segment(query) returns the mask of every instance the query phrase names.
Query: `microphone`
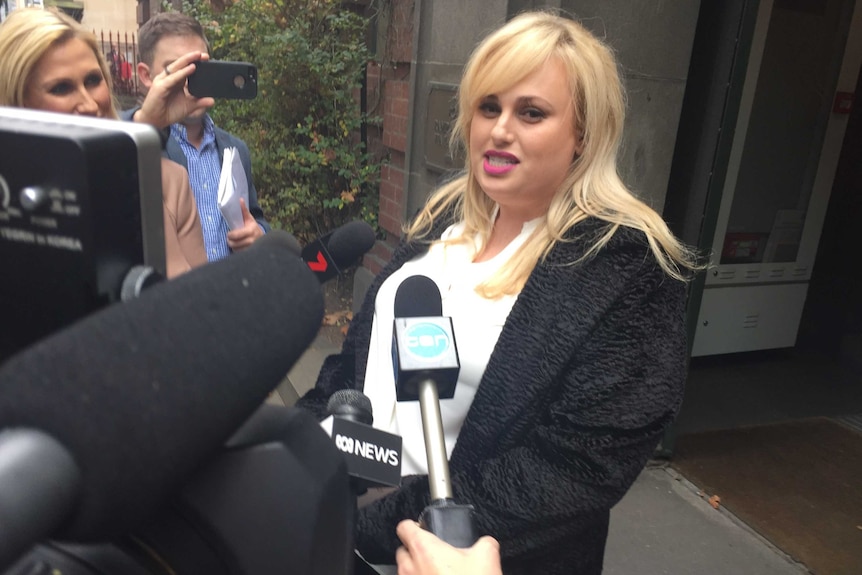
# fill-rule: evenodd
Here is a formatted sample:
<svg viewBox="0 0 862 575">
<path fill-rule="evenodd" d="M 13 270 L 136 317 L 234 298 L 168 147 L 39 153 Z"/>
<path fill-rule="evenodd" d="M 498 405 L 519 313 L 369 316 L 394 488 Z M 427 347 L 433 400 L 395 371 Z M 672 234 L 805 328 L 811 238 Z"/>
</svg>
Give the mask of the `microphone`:
<svg viewBox="0 0 862 575">
<path fill-rule="evenodd" d="M 357 220 L 349 222 L 311 242 L 302 250 L 301 257 L 322 283 L 341 273 L 343 269 L 353 264 L 358 258 L 371 249 L 376 241 L 375 233 L 368 223 Z"/>
<path fill-rule="evenodd" d="M 427 276 L 418 275 L 408 277 L 400 284 L 395 296 L 394 309 L 393 352 L 397 401 L 415 401 L 420 399 L 420 383 L 432 379 L 440 398 L 449 399 L 453 397 L 460 368 L 451 319 L 442 317 L 442 299 L 437 285 Z"/>
<path fill-rule="evenodd" d="M 298 239 L 294 235 L 282 230 L 278 230 L 277 233 L 281 238 L 279 241 L 283 242 L 284 247 L 290 251 L 296 256 L 301 256 L 302 251 L 302 247 Z"/>
<path fill-rule="evenodd" d="M 37 430 L 19 428 L 10 430 L 0 430 L 0 523 L 3 527 L 3 534 L 0 538 L 0 572 L 4 572 L 6 568 L 37 541 L 62 523 L 75 504 L 80 486 L 80 472 L 69 451 L 53 438 Z"/>
<path fill-rule="evenodd" d="M 321 424 L 334 441 L 335 446 L 343 455 L 346 461 L 348 473 L 357 494 L 363 493 L 370 487 L 398 487 L 401 482 L 401 469 L 402 437 L 372 427 L 373 417 L 370 399 L 360 391 L 353 389 L 345 389 L 334 392 L 327 405 L 327 412 L 332 416 L 325 419 Z"/>
<path fill-rule="evenodd" d="M 419 401 L 426 451 L 431 502 L 420 515 L 419 520 L 421 526 L 455 547 L 468 548 L 478 540 L 472 505 L 459 505 L 453 499 L 439 401 L 440 397 L 452 399 L 460 368 L 451 318 L 442 316 L 442 299 L 436 284 L 429 277 L 419 275 L 406 278 L 397 289 L 394 307 L 393 354 L 397 401 Z"/>
<path fill-rule="evenodd" d="M 124 276 L 120 290 L 120 300 L 125 302 L 138 297 L 145 290 L 167 279 L 152 267 L 144 265 L 135 265 Z M 301 256 L 302 248 L 296 237 L 289 233 L 284 231 L 278 231 L 279 241 L 283 246 L 297 256 Z"/>
<path fill-rule="evenodd" d="M 111 305 L 10 358 L 0 369 L 0 421 L 4 428 L 35 428 L 54 438 L 70 452 L 81 473 L 81 493 L 65 522 L 42 536 L 81 542 L 105 540 L 130 531 L 224 445 L 225 440 L 263 403 L 317 334 L 324 310 L 318 281 L 291 249 L 285 235 L 273 230 L 248 249 L 149 288 L 130 302 Z M 5 498 L 6 484 L 0 486 L 0 502 Z"/>
</svg>

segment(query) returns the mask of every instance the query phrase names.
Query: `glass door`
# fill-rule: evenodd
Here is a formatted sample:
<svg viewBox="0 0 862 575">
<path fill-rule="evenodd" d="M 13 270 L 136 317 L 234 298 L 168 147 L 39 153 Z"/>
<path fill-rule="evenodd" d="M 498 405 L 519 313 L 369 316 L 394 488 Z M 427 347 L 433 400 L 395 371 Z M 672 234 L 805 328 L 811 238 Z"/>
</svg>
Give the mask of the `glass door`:
<svg viewBox="0 0 862 575">
<path fill-rule="evenodd" d="M 862 25 L 853 0 L 763 0 L 760 4 L 718 219 L 692 355 L 701 355 L 793 346 L 830 194 L 847 118 L 840 106 L 841 90 L 853 91 L 860 60 L 859 29 Z"/>
</svg>

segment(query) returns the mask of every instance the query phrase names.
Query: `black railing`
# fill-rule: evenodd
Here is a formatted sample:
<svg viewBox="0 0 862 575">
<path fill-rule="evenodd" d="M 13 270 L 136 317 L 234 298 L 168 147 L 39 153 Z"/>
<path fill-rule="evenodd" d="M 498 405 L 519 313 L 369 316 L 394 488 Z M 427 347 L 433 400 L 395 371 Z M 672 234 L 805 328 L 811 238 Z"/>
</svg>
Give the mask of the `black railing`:
<svg viewBox="0 0 862 575">
<path fill-rule="evenodd" d="M 126 32 L 103 31 L 97 32 L 94 29 L 94 33 L 101 43 L 101 47 L 109 66 L 113 83 L 115 96 L 136 96 L 138 92 L 138 80 L 136 70 L 138 59 L 137 47 L 135 34 Z"/>
</svg>

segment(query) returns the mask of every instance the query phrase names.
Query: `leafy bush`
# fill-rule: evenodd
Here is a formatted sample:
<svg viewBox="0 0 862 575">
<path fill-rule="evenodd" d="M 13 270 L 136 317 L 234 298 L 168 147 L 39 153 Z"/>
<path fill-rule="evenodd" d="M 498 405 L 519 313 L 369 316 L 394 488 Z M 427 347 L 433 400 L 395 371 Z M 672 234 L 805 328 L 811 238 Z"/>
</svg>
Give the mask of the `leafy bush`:
<svg viewBox="0 0 862 575">
<path fill-rule="evenodd" d="M 187 3 L 184 10 L 197 18 L 206 28 L 213 59 L 249 61 L 258 67 L 258 98 L 248 101 L 219 101 L 211 113 L 219 126 L 243 138 L 252 150 L 254 181 L 263 210 L 273 226 L 287 229 L 305 241 L 358 217 L 376 226 L 381 160 L 370 155 L 359 136 L 363 123 L 380 121 L 365 116 L 359 105 L 359 89 L 370 55 L 365 43 L 366 19 L 344 8 L 338 0 L 239 0 L 216 14 L 206 2 Z"/>
</svg>

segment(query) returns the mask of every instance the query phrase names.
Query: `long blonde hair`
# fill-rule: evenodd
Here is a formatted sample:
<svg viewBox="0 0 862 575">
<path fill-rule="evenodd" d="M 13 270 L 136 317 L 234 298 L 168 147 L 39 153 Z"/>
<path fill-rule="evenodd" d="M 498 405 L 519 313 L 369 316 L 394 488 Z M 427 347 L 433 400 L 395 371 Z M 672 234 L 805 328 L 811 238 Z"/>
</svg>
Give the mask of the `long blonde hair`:
<svg viewBox="0 0 862 575">
<path fill-rule="evenodd" d="M 109 90 L 113 93 L 110 69 L 94 35 L 69 16 L 52 8 L 43 9 L 35 7 L 14 9 L 0 25 L 0 106 L 25 107 L 25 101 L 27 86 L 35 67 L 48 50 L 75 38 L 84 41 L 93 51 Z M 116 104 L 112 96 L 111 105 L 111 116 L 117 119 Z"/>
<path fill-rule="evenodd" d="M 547 12 L 530 12 L 517 16 L 483 40 L 470 57 L 463 72 L 458 94 L 459 112 L 449 144 L 455 156 L 460 149 L 468 149 L 471 122 L 481 100 L 488 95 L 507 91 L 552 58 L 558 58 L 567 70 L 574 112 L 574 129 L 582 142 L 582 152 L 573 160 L 566 178 L 550 204 L 545 225 L 538 228 L 514 257 L 507 271 L 502 271 L 479 287 L 478 292 L 489 299 L 519 292 L 535 266 L 573 226 L 591 216 L 609 222 L 607 231 L 589 247 L 585 257 L 592 256 L 604 247 L 621 225 L 643 231 L 659 264 L 672 277 L 684 281 L 698 265 L 693 253 L 673 235 L 659 214 L 632 194 L 617 174 L 617 158 L 625 116 L 625 100 L 616 62 L 610 49 L 579 23 Z M 479 187 L 467 153 L 464 174 L 435 192 L 406 231 L 408 240 L 425 239 L 437 217 L 454 208 L 456 218 L 465 223 L 465 234 L 452 242 L 465 241 L 478 234 L 486 244 L 492 232 L 494 203 Z"/>
</svg>

